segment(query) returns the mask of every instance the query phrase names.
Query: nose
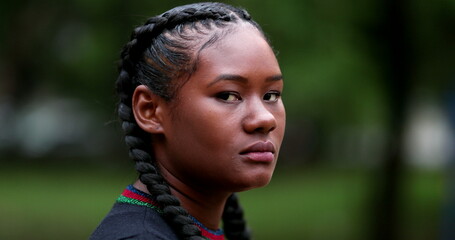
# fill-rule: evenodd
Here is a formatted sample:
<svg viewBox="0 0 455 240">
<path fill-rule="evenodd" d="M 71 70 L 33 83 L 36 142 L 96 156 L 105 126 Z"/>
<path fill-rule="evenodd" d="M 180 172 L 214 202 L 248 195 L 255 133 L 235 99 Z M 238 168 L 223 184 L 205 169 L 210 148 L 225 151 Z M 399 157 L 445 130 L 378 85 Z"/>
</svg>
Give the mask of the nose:
<svg viewBox="0 0 455 240">
<path fill-rule="evenodd" d="M 250 133 L 261 133 L 266 134 L 272 131 L 276 128 L 277 124 L 276 119 L 274 115 L 265 105 L 262 101 L 256 101 L 250 103 L 246 109 L 247 113 L 245 119 L 244 117 L 243 126 L 245 132 Z"/>
</svg>

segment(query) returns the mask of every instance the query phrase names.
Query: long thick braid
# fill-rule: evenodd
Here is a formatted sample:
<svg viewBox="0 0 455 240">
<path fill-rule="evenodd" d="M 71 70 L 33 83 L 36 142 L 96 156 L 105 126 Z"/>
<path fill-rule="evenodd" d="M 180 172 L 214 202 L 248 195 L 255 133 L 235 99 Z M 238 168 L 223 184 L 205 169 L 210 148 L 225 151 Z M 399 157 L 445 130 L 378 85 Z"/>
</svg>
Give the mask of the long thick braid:
<svg viewBox="0 0 455 240">
<path fill-rule="evenodd" d="M 250 230 L 247 228 L 242 207 L 240 206 L 238 198 L 234 192 L 228 199 L 226 203 L 222 218 L 223 220 L 223 227 L 227 238 L 233 240 L 247 240 L 251 238 Z"/>
<path fill-rule="evenodd" d="M 120 101 L 118 109 L 119 115 L 122 122 L 122 127 L 125 133 L 125 142 L 130 148 L 129 152 L 130 156 L 136 163 L 136 169 L 139 173 L 139 178 L 147 187 L 150 193 L 156 196 L 156 200 L 163 208 L 164 216 L 171 224 L 179 236 L 184 239 L 202 239 L 199 229 L 193 224 L 187 213 L 181 206 L 177 198 L 171 194 L 169 188 L 155 166 L 152 157 L 150 146 L 150 136 L 141 129 L 135 121 L 131 107 L 131 97 L 135 87 L 139 84 L 137 80 L 137 76 L 131 76 L 134 71 L 134 63 L 141 56 L 138 52 L 142 51 L 139 40 L 141 35 L 137 33 L 140 29 L 136 29 L 136 33 L 131 40 L 125 47 L 122 53 L 122 61 L 120 65 L 120 74 L 117 83 L 117 90 L 120 96 Z M 149 30 L 143 33 L 153 33 L 154 26 L 149 24 L 142 27 L 142 29 L 146 28 Z"/>
<path fill-rule="evenodd" d="M 151 146 L 151 136 L 140 128 L 134 118 L 132 107 L 132 96 L 136 87 L 141 84 L 146 85 L 156 94 L 167 100 L 171 99 L 175 92 L 170 81 L 176 78 L 176 73 L 181 74 L 185 72 L 190 75 L 193 56 L 187 52 L 191 44 L 187 45 L 191 40 L 182 35 L 185 26 L 196 29 L 198 33 L 207 34 L 202 32 L 197 28 L 204 28 L 210 30 L 213 26 L 222 28 L 229 22 L 235 22 L 239 19 L 249 22 L 262 33 L 260 27 L 253 21 L 245 10 L 219 3 L 203 3 L 183 6 L 175 8 L 161 15 L 148 19 L 145 24 L 136 28 L 131 35 L 131 39 L 122 50 L 119 68 L 119 74 L 116 84 L 120 102 L 118 106 L 118 113 L 122 123 L 122 128 L 125 134 L 125 142 L 130 148 L 129 155 L 135 162 L 135 167 L 139 174 L 139 179 L 146 185 L 149 192 L 155 197 L 157 202 L 163 209 L 164 217 L 181 239 L 190 240 L 202 239 L 200 230 L 196 226 L 186 210 L 182 207 L 178 198 L 171 194 L 169 186 L 159 172 Z M 223 215 L 224 228 L 226 237 L 231 240 L 246 240 L 251 238 L 243 216 L 243 211 L 238 202 L 237 198 L 234 193 L 227 201 Z M 164 31 L 170 36 L 164 36 Z"/>
<path fill-rule="evenodd" d="M 179 237 L 190 240 L 198 240 L 202 239 L 200 231 L 193 223 L 187 212 L 180 204 L 179 200 L 171 194 L 169 187 L 163 178 L 159 173 L 158 169 L 155 165 L 150 144 L 150 135 L 141 129 L 135 121 L 131 107 L 131 98 L 134 88 L 139 84 L 132 79 L 129 72 L 133 66 L 128 53 L 134 48 L 138 41 L 134 39 L 126 47 L 122 54 L 123 59 L 120 68 L 120 74 L 117 83 L 117 91 L 119 92 L 120 100 L 118 107 L 119 116 L 122 121 L 122 128 L 125 133 L 125 142 L 130 148 L 129 153 L 130 157 L 135 161 L 136 169 L 139 173 L 139 178 L 147 187 L 150 193 L 156 196 L 156 200 L 160 206 L 162 206 L 165 219 L 171 223 Z"/>
</svg>

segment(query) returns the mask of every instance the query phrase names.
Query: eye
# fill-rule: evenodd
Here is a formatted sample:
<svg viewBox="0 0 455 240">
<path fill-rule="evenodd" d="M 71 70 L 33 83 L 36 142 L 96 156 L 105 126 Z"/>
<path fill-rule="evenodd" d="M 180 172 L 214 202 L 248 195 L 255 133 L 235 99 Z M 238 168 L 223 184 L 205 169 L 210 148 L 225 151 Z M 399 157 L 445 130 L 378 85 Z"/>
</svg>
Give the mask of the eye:
<svg viewBox="0 0 455 240">
<path fill-rule="evenodd" d="M 279 92 L 269 92 L 265 94 L 263 98 L 266 101 L 272 102 L 276 102 L 279 98 L 281 95 L 281 93 Z"/>
<path fill-rule="evenodd" d="M 234 92 L 220 92 L 222 93 L 218 93 L 216 97 L 219 99 L 220 99 L 227 102 L 233 102 L 242 100 L 239 94 Z"/>
</svg>

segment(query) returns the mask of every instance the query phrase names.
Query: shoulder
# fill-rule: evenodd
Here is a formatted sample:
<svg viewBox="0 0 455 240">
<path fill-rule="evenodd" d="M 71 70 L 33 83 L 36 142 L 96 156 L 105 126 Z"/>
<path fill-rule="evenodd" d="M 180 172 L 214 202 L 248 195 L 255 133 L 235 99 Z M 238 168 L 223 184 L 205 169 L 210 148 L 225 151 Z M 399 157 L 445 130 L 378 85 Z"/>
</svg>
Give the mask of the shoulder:
<svg viewBox="0 0 455 240">
<path fill-rule="evenodd" d="M 171 228 L 160 215 L 158 212 L 153 209 L 148 207 L 135 205 L 124 203 L 116 203 L 108 214 L 90 237 L 90 240 L 137 239 L 178 240 L 178 238 Z"/>
</svg>

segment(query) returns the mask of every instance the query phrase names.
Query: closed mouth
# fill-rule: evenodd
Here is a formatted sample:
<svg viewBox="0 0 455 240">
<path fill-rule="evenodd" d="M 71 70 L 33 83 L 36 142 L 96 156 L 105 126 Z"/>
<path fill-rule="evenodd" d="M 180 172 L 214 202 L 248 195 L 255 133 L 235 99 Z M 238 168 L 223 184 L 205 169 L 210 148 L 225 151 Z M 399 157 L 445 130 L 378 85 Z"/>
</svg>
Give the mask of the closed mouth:
<svg viewBox="0 0 455 240">
<path fill-rule="evenodd" d="M 275 147 L 272 142 L 268 141 L 266 142 L 260 141 L 262 142 L 258 142 L 251 145 L 239 153 L 241 154 L 245 154 L 257 152 L 271 152 L 273 155 L 275 152 Z"/>
</svg>

